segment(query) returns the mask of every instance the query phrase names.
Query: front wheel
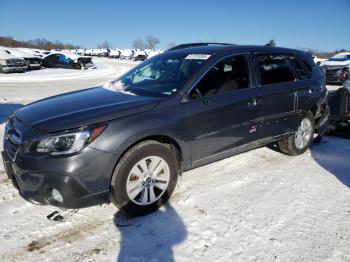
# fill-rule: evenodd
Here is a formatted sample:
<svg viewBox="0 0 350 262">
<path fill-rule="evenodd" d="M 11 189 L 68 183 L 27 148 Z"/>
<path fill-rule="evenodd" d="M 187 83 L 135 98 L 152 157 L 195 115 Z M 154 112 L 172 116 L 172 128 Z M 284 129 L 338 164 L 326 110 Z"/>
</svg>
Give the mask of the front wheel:
<svg viewBox="0 0 350 262">
<path fill-rule="evenodd" d="M 315 127 L 315 122 L 313 116 L 311 112 L 308 112 L 303 118 L 296 132 L 288 138 L 279 142 L 278 144 L 281 151 L 286 154 L 291 155 L 298 155 L 302 154 L 308 149 L 310 145 L 313 140 L 313 138 Z"/>
<path fill-rule="evenodd" d="M 144 215 L 155 211 L 169 199 L 175 188 L 179 171 L 178 164 L 174 153 L 169 146 L 155 141 L 150 140 L 139 143 L 126 152 L 117 165 L 114 171 L 111 183 L 111 200 L 118 208 L 127 213 L 134 215 Z"/>
</svg>

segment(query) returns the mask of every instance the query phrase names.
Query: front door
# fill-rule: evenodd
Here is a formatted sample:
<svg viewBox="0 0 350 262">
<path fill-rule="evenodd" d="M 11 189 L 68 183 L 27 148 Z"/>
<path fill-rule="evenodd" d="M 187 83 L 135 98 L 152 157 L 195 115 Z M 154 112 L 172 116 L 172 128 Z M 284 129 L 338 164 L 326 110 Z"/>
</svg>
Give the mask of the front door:
<svg viewBox="0 0 350 262">
<path fill-rule="evenodd" d="M 251 88 L 251 77 L 249 71 L 248 60 L 246 55 L 238 55 L 224 59 L 211 68 L 207 73 L 189 93 L 189 100 L 187 104 L 188 123 L 191 145 L 192 160 L 194 164 L 209 157 L 218 155 L 235 147 L 254 141 L 256 138 L 257 118 L 256 103 L 254 102 L 255 88 Z"/>
</svg>

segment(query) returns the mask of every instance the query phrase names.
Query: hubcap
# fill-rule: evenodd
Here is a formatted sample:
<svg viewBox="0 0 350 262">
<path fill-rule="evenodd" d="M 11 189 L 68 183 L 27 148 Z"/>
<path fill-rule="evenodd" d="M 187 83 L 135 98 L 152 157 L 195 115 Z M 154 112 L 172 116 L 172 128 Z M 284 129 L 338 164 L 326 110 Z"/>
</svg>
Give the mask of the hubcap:
<svg viewBox="0 0 350 262">
<path fill-rule="evenodd" d="M 170 177 L 170 170 L 169 166 L 166 161 L 162 158 L 157 156 L 151 156 L 143 159 L 134 165 L 129 174 L 126 185 L 127 193 L 128 196 L 131 201 L 139 205 L 147 205 L 151 204 L 155 202 L 163 195 L 167 188 L 169 183 Z"/>
<path fill-rule="evenodd" d="M 311 121 L 307 118 L 304 118 L 301 123 L 301 124 L 298 129 L 298 130 L 295 134 L 295 145 L 298 149 L 302 149 L 306 147 L 309 142 L 312 136 L 313 129 Z"/>
</svg>

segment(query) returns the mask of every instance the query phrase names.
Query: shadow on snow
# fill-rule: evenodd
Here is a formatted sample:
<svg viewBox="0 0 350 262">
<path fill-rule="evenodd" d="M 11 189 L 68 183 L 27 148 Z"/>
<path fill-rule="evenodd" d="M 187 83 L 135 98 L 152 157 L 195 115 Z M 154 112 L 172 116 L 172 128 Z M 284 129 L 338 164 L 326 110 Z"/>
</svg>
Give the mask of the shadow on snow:
<svg viewBox="0 0 350 262">
<path fill-rule="evenodd" d="M 312 156 L 317 163 L 324 168 L 334 175 L 341 182 L 348 187 L 350 187 L 350 127 L 346 130 L 339 130 L 330 134 L 333 136 L 324 136 L 319 145 L 312 145 L 310 149 Z"/>
<path fill-rule="evenodd" d="M 182 220 L 171 205 L 165 205 L 163 208 L 146 216 L 136 217 L 126 217 L 125 214 L 119 211 L 114 215 L 114 224 L 121 234 L 120 252 L 117 259 L 118 262 L 131 261 L 174 261 L 173 252 L 173 247 L 185 240 L 187 233 L 186 229 Z"/>
</svg>

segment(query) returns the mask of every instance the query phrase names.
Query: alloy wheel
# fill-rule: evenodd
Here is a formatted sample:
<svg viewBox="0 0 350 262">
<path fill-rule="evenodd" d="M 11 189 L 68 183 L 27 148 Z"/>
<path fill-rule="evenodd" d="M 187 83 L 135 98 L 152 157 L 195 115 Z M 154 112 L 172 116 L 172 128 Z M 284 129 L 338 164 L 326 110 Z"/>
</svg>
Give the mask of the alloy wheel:
<svg viewBox="0 0 350 262">
<path fill-rule="evenodd" d="M 142 159 L 133 166 L 129 174 L 127 179 L 126 186 L 127 194 L 130 200 L 136 204 L 141 205 L 148 205 L 152 204 L 158 200 L 165 192 L 168 186 L 170 179 L 170 169 L 168 164 L 163 158 L 156 156 L 151 156 Z"/>
<path fill-rule="evenodd" d="M 298 149 L 302 149 L 307 146 L 310 141 L 312 137 L 313 129 L 310 119 L 306 118 L 304 118 L 301 122 L 301 124 L 298 129 L 298 130 L 295 134 L 295 145 Z"/>
</svg>

